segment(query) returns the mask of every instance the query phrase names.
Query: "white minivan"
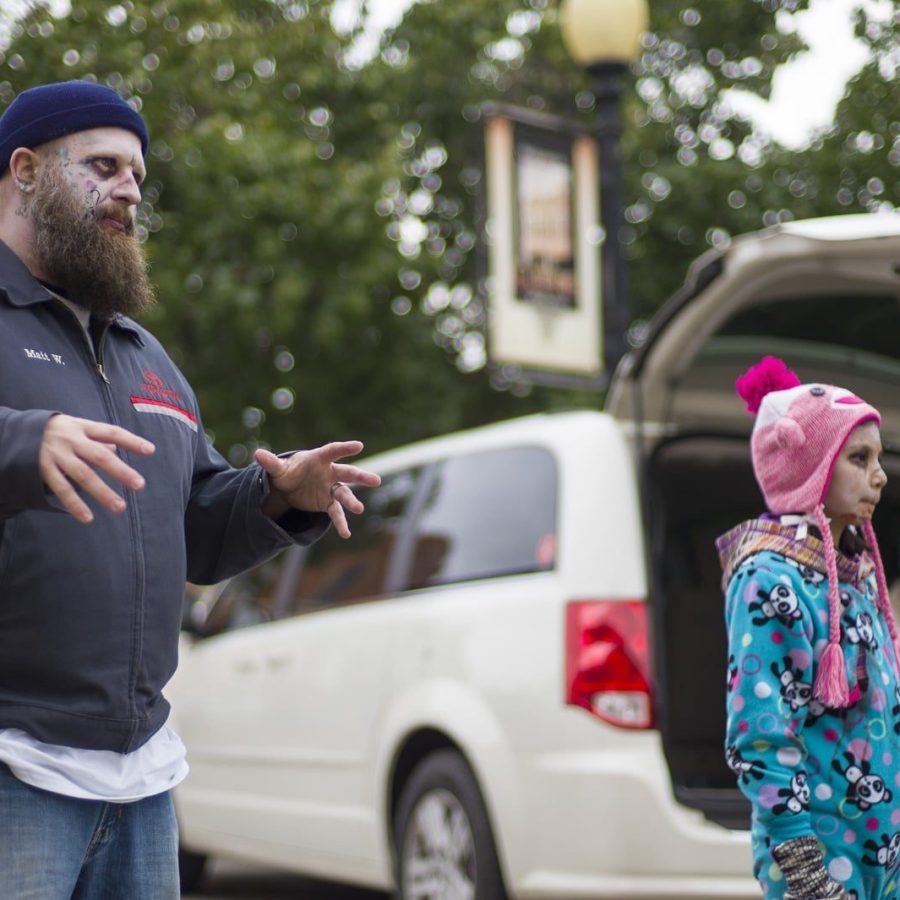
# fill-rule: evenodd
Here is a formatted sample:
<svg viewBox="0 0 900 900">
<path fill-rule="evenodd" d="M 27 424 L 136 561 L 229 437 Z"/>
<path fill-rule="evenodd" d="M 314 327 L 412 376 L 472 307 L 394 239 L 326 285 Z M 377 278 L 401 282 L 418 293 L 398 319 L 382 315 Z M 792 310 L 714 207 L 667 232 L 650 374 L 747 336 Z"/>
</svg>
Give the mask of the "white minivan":
<svg viewBox="0 0 900 900">
<path fill-rule="evenodd" d="M 875 520 L 889 580 L 900 570 L 900 404 L 900 215 L 872 215 L 792 223 L 738 238 L 694 263 L 684 287 L 655 318 L 645 343 L 622 361 L 604 410 L 537 415 L 430 440 L 365 460 L 384 478 L 380 488 L 363 493 L 367 512 L 353 521 L 350 542 L 330 534 L 308 550 L 293 548 L 255 570 L 200 595 L 178 673 L 169 688 L 174 723 L 187 745 L 192 772 L 176 792 L 186 881 L 197 878 L 206 855 L 230 855 L 337 881 L 394 890 L 402 900 L 536 898 L 758 898 L 751 875 L 747 808 L 724 761 L 725 634 L 715 536 L 763 507 L 750 467 L 747 436 L 752 423 L 734 392 L 734 377 L 768 352 L 784 358 L 804 379 L 844 384 L 881 409 L 889 484 Z"/>
</svg>

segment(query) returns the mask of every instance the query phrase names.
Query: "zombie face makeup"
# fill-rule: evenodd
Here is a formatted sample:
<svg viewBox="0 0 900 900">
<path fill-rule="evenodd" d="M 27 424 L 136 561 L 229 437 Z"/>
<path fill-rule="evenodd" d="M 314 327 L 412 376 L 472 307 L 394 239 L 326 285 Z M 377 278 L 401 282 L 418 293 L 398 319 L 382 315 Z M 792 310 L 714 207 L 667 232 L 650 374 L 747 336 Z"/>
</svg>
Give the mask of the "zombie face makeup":
<svg viewBox="0 0 900 900">
<path fill-rule="evenodd" d="M 887 480 L 880 461 L 882 447 L 878 425 L 871 421 L 860 425 L 853 430 L 836 458 L 824 502 L 825 514 L 840 528 L 870 520 Z"/>
<path fill-rule="evenodd" d="M 134 238 L 134 222 L 144 170 L 138 137 L 123 129 L 101 128 L 65 137 L 43 148 L 30 211 L 34 228 L 35 251 L 47 279 L 98 316 L 108 317 L 117 313 L 136 317 L 153 303 L 154 297 L 142 248 Z"/>
</svg>

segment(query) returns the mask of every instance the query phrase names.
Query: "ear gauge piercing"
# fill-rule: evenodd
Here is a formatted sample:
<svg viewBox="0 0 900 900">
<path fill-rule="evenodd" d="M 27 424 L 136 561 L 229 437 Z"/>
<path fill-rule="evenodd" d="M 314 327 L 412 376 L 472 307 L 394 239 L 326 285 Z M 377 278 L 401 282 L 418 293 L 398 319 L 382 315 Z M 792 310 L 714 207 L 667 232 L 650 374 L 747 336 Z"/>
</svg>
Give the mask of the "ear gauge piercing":
<svg viewBox="0 0 900 900">
<path fill-rule="evenodd" d="M 32 191 L 33 187 L 32 183 L 27 181 L 19 180 L 17 184 L 18 189 L 26 193 L 30 193 Z"/>
</svg>

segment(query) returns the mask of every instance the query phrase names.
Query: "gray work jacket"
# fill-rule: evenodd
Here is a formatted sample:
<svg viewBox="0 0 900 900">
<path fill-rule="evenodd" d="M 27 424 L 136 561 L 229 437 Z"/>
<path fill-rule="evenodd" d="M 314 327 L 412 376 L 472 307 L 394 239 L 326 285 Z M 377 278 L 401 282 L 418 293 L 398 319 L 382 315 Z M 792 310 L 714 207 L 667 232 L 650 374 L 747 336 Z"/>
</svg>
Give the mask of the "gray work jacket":
<svg viewBox="0 0 900 900">
<path fill-rule="evenodd" d="M 184 377 L 151 333 L 124 316 L 95 326 L 94 347 L 73 312 L 33 277 L 19 258 L 0 242 L 0 727 L 18 727 L 44 742 L 127 753 L 141 746 L 165 722 L 170 707 L 160 692 L 175 670 L 185 580 L 211 584 L 261 562 L 292 542 L 309 543 L 326 530 L 327 516 L 292 512 L 276 524 L 259 510 L 269 488 L 266 474 L 256 465 L 239 470 L 230 467 L 205 437 L 195 396 Z M 56 412 L 118 425 L 155 443 L 156 452 L 147 458 L 120 451 L 120 455 L 147 480 L 142 492 L 124 491 L 127 511 L 117 516 L 86 497 L 96 519 L 89 526 L 77 522 L 44 487 L 38 469 L 38 452 L 46 421 Z"/>
</svg>

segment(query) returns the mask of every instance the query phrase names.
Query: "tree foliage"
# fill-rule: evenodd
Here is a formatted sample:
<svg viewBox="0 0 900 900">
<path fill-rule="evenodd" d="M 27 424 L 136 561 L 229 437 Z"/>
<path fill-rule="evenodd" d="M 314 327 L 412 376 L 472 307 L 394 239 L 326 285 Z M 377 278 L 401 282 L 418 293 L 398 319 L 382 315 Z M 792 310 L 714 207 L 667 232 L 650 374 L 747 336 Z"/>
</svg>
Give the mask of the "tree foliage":
<svg viewBox="0 0 900 900">
<path fill-rule="evenodd" d="M 415 316 L 396 316 L 390 305 L 398 271 L 393 251 L 373 204 L 394 164 L 395 144 L 379 132 L 392 117 L 389 105 L 362 85 L 358 75 L 339 62 L 344 42 L 332 31 L 325 4 L 179 0 L 178 4 L 132 2 L 114 6 L 95 0 L 76 1 L 70 15 L 57 21 L 38 8 L 16 31 L 5 55 L 8 79 L 0 85 L 4 102 L 32 83 L 94 76 L 136 102 L 151 126 L 151 140 L 141 219 L 150 236 L 146 244 L 161 302 L 148 320 L 198 390 L 207 427 L 235 462 L 243 462 L 256 442 L 282 447 L 310 445 L 330 438 L 359 436 L 372 448 L 455 427 L 464 417 L 467 388 L 435 352 L 430 326 Z"/>
<path fill-rule="evenodd" d="M 484 315 L 477 214 L 481 185 L 479 104 L 496 99 L 592 122 L 594 101 L 586 76 L 568 58 L 559 38 L 556 7 L 545 0 L 451 0 L 418 3 L 382 40 L 375 60 L 359 66 L 348 53 L 360 30 L 336 31 L 325 0 L 131 0 L 72 0 L 72 12 L 59 19 L 37 6 L 11 30 L 0 64 L 0 104 L 31 84 L 68 78 L 94 78 L 113 86 L 142 110 L 151 127 L 151 142 L 141 218 L 161 302 L 148 320 L 200 394 L 207 427 L 234 462 L 242 463 L 256 442 L 285 448 L 356 435 L 374 449 L 494 418 L 598 398 L 527 388 L 484 366 Z M 860 15 L 858 30 L 876 54 L 841 103 L 834 128 L 800 154 L 770 145 L 730 110 L 725 92 L 735 86 L 767 95 L 774 69 L 802 47 L 795 36 L 777 27 L 780 17 L 806 6 L 806 0 L 698 0 L 687 10 L 681 0 L 653 0 L 651 25 L 623 105 L 627 220 L 620 237 L 629 265 L 634 315 L 647 316 L 676 288 L 691 257 L 737 233 L 787 218 L 895 205 L 900 128 L 896 90 L 897 45 L 892 25 Z"/>
</svg>

